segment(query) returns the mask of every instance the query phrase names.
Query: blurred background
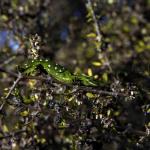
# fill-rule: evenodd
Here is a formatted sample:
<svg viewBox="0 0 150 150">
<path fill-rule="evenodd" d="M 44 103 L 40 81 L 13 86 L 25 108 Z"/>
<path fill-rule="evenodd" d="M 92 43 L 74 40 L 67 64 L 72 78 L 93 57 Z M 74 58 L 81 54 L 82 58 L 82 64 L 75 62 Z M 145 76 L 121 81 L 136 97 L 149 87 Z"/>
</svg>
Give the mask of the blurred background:
<svg viewBox="0 0 150 150">
<path fill-rule="evenodd" d="M 111 102 L 107 102 L 107 106 L 101 106 L 101 111 L 99 105 L 91 104 L 92 110 L 98 109 L 97 113 L 104 114 L 106 121 L 108 116 L 114 120 L 113 127 L 103 128 L 101 117 L 98 121 L 91 119 L 94 125 L 88 130 L 82 128 L 78 123 L 84 113 L 87 125 L 90 117 L 85 115 L 83 110 L 81 117 L 75 115 L 82 110 L 69 104 L 67 104 L 70 109 L 75 112 L 73 119 L 77 125 L 65 130 L 58 132 L 56 126 L 48 126 L 49 119 L 45 119 L 52 116 L 53 112 L 44 117 L 40 116 L 44 121 L 39 126 L 40 119 L 35 119 L 30 127 L 25 127 L 28 131 L 27 135 L 22 134 L 19 142 L 20 133 L 17 138 L 2 138 L 11 136 L 4 133 L 16 132 L 16 127 L 19 131 L 24 129 L 25 120 L 30 120 L 31 114 L 26 115 L 22 114 L 20 121 L 16 120 L 19 114 L 12 114 L 16 107 L 11 108 L 7 106 L 5 112 L 1 112 L 0 131 L 0 136 L 3 140 L 0 143 L 1 149 L 20 149 L 20 147 L 27 149 L 43 148 L 48 149 L 77 149 L 85 149 L 87 150 L 96 149 L 97 145 L 101 149 L 126 149 L 121 146 L 122 144 L 126 145 L 128 149 L 150 149 L 149 138 L 144 139 L 145 133 L 150 125 L 149 119 L 150 107 L 149 103 L 150 97 L 150 35 L 150 0 L 91 0 L 91 6 L 89 6 L 89 0 L 62 0 L 58 1 L 54 0 L 1 0 L 0 3 L 0 90 L 0 100 L 3 101 L 7 91 L 14 81 L 17 75 L 17 66 L 24 62 L 28 57 L 31 46 L 29 41 L 31 36 L 38 34 L 41 38 L 40 49 L 39 54 L 41 58 L 47 58 L 64 66 L 75 72 L 82 72 L 109 85 L 112 91 L 115 90 L 121 91 L 123 85 L 126 90 L 133 90 L 138 89 L 138 97 L 134 102 L 127 99 L 111 99 Z M 94 13 L 101 37 L 100 41 L 97 40 L 98 36 L 95 27 L 95 23 L 92 15 L 91 8 Z M 85 110 L 89 105 L 85 102 L 82 107 Z M 64 118 L 65 122 L 69 121 L 72 116 Z M 129 135 L 126 131 L 127 127 L 132 130 Z M 23 112 L 32 109 L 25 106 Z M 45 133 L 48 129 L 51 133 L 49 136 Z M 102 97 L 100 98 L 106 101 L 110 98 Z M 85 92 L 80 97 L 83 101 Z M 59 97 L 53 99 L 65 99 Z M 24 145 L 20 143 L 25 140 Z M 32 139 L 33 134 L 37 135 Z M 45 108 L 40 108 L 45 112 Z M 65 117 L 67 112 L 63 112 Z M 37 127 L 33 129 L 33 124 Z M 135 132 L 131 129 L 137 129 Z M 16 100 L 14 95 L 13 101 Z M 18 87 L 20 89 L 23 84 Z M 37 87 L 40 85 L 33 85 Z M 108 113 L 112 111 L 111 115 Z"/>
</svg>

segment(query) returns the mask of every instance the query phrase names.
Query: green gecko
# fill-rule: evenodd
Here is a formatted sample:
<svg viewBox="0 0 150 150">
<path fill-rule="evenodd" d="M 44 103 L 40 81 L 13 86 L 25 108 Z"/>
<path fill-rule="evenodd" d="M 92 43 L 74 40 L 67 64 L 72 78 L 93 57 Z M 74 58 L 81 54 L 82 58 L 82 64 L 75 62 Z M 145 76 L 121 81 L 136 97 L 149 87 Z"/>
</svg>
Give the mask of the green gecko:
<svg viewBox="0 0 150 150">
<path fill-rule="evenodd" d="M 60 82 L 66 84 L 71 84 L 80 83 L 81 85 L 90 86 L 98 86 L 98 83 L 100 83 L 96 81 L 91 77 L 84 74 L 75 74 L 71 73 L 68 69 L 64 68 L 64 67 L 54 63 L 51 61 L 47 59 L 29 59 L 20 69 L 20 71 L 24 74 L 29 75 L 35 72 L 38 68 L 42 67 L 47 73 L 49 75 Z"/>
</svg>

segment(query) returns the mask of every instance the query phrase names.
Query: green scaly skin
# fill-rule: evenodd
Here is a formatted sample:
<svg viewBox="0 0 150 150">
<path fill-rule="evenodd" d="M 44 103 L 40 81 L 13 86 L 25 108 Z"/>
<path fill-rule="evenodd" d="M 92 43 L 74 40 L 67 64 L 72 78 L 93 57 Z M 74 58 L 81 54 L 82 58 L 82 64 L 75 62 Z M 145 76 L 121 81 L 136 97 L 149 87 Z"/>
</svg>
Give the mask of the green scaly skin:
<svg viewBox="0 0 150 150">
<path fill-rule="evenodd" d="M 29 59 L 26 64 L 23 65 L 20 69 L 20 70 L 23 74 L 30 75 L 34 73 L 40 65 L 41 66 L 42 66 L 45 71 L 52 77 L 62 83 L 69 84 L 73 84 L 77 82 L 81 83 L 82 85 L 89 86 L 96 86 L 100 85 L 98 84 L 99 82 L 94 80 L 90 77 L 84 74 L 78 74 L 76 75 L 72 73 L 67 69 L 64 68 L 64 67 L 54 63 L 51 61 L 47 59 Z"/>
</svg>

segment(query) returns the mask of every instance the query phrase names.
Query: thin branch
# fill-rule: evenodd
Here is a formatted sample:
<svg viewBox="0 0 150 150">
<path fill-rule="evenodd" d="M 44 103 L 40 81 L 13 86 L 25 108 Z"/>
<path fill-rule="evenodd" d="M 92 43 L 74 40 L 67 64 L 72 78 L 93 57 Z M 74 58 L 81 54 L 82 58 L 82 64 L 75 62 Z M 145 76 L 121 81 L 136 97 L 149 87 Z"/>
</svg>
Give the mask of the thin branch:
<svg viewBox="0 0 150 150">
<path fill-rule="evenodd" d="M 22 76 L 22 75 L 19 71 L 18 77 L 14 83 L 11 87 L 8 93 L 5 98 L 7 99 L 10 95 L 13 90 L 16 86 L 19 81 L 21 80 Z"/>
<path fill-rule="evenodd" d="M 77 85 L 67 84 L 63 84 L 67 86 L 67 87 L 71 87 L 73 90 L 74 88 L 74 90 L 68 93 L 59 93 L 62 95 L 70 95 L 75 94 L 79 92 L 91 92 L 96 94 L 105 95 L 114 96 L 115 97 L 119 96 L 126 97 L 130 95 L 126 93 L 116 92 L 114 92 L 106 90 L 102 90 L 101 91 L 102 87 L 98 87 L 84 86 Z M 56 95 L 59 95 L 57 92 Z M 48 89 L 46 90 L 51 90 L 49 89 Z M 55 94 L 54 92 L 53 94 Z"/>
<path fill-rule="evenodd" d="M 8 93 L 5 98 L 7 99 L 10 95 L 13 90 L 16 86 L 19 81 L 21 80 L 22 76 L 22 75 L 19 71 L 19 73 L 16 80 L 11 87 Z M 4 101 L 0 107 L 0 109 L 1 111 L 6 103 L 6 101 Z M 14 75 L 14 74 L 13 73 L 13 75 Z"/>
<path fill-rule="evenodd" d="M 102 41 L 102 36 L 101 31 L 100 31 L 98 22 L 94 11 L 94 8 L 93 8 L 91 0 L 87 0 L 87 7 L 91 8 L 90 9 L 92 18 L 94 22 L 94 26 L 96 34 L 97 34 L 97 38 L 96 38 L 99 43 L 103 42 Z M 111 73 L 113 71 L 108 58 L 106 55 L 107 54 L 101 53 L 102 57 L 106 60 L 107 64 L 106 64 L 108 67 Z M 100 52 L 101 52 L 101 48 L 99 47 L 97 47 L 97 51 Z"/>
<path fill-rule="evenodd" d="M 18 74 L 5 69 L 0 66 L 0 72 L 4 72 L 14 77 L 18 77 Z"/>
<path fill-rule="evenodd" d="M 97 94 L 106 95 L 115 96 L 113 97 L 120 96 L 127 96 L 127 95 L 123 93 L 113 92 L 105 90 L 101 90 L 100 87 L 96 87 L 98 88 L 94 87 L 80 86 L 79 86 L 75 92 L 72 93 L 75 93 L 79 91 L 90 92 Z"/>
<path fill-rule="evenodd" d="M 0 67 L 2 67 L 7 64 L 14 60 L 16 57 L 17 56 L 13 56 L 11 57 L 3 62 L 4 63 L 0 64 Z"/>
<path fill-rule="evenodd" d="M 102 40 L 102 35 L 99 28 L 98 22 L 96 18 L 96 16 L 94 12 L 94 11 L 91 0 L 87 0 L 88 3 L 87 4 L 89 7 L 91 11 L 92 18 L 94 22 L 95 31 L 96 31 L 98 43 L 99 42 L 103 41 Z M 101 51 L 100 47 L 98 50 Z"/>
<path fill-rule="evenodd" d="M 28 131 L 24 129 L 25 130 L 20 130 L 13 133 L 10 133 L 6 135 L 0 137 L 0 140 L 8 138 L 10 138 L 17 135 Z"/>
</svg>

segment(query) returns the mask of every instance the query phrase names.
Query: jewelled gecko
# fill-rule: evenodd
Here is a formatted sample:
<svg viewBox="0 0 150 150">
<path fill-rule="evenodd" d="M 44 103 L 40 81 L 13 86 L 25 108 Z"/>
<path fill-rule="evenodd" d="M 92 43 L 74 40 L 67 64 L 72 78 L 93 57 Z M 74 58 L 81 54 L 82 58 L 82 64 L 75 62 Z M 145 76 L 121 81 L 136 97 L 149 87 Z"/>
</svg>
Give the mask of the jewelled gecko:
<svg viewBox="0 0 150 150">
<path fill-rule="evenodd" d="M 18 70 L 24 74 L 29 75 L 33 74 L 41 66 L 47 73 L 49 75 L 55 79 L 62 83 L 68 84 L 72 84 L 79 83 L 82 85 L 89 86 L 98 86 L 98 82 L 96 81 L 91 77 L 84 74 L 74 74 L 67 69 L 60 65 L 56 64 L 51 61 L 47 59 L 30 59 Z"/>
</svg>

